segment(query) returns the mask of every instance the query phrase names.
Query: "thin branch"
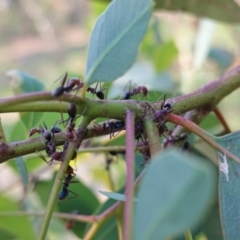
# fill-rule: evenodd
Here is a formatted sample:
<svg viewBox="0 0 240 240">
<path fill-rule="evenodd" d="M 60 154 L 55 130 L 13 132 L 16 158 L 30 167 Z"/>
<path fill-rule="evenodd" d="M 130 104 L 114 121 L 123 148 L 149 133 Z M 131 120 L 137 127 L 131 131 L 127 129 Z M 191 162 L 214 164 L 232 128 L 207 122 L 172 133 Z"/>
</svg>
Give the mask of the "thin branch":
<svg viewBox="0 0 240 240">
<path fill-rule="evenodd" d="M 62 183 L 61 178 L 62 180 L 65 174 L 65 173 L 75 149 L 79 147 L 83 139 L 83 137 L 84 133 L 80 131 L 83 129 L 86 129 L 87 126 L 90 122 L 89 118 L 87 118 L 83 117 L 79 127 L 80 130 L 79 130 L 76 143 L 74 142 L 70 142 L 68 147 L 64 155 L 63 160 L 56 176 L 52 190 L 50 196 L 47 206 L 46 213 L 44 217 L 40 232 L 38 238 L 39 240 L 43 240 L 45 239 L 48 228 L 52 215 L 56 202 L 60 187 Z"/>
<path fill-rule="evenodd" d="M 60 213 L 56 213 L 55 211 L 52 216 L 56 218 L 66 219 L 67 220 L 71 219 L 75 221 L 92 223 L 96 222 L 96 216 L 94 215 L 89 215 L 91 216 L 86 215 L 74 214 Z M 36 216 L 43 217 L 45 214 L 45 212 L 41 212 L 17 211 L 7 211 L 3 212 L 3 210 L 0 214 L 1 217 L 14 217 L 31 216 Z"/>
<path fill-rule="evenodd" d="M 158 130 L 156 125 L 152 120 L 148 119 L 144 122 L 148 139 L 148 143 L 150 150 L 150 152 L 152 157 L 158 152 L 161 150 L 161 146 L 159 140 L 159 135 Z"/>
<path fill-rule="evenodd" d="M 217 108 L 213 108 L 215 109 L 213 110 L 218 119 L 222 125 L 226 134 L 229 133 L 231 133 L 231 131 L 223 115 L 219 109 L 220 108 L 215 107 Z"/>
<path fill-rule="evenodd" d="M 197 135 L 205 141 L 211 146 L 216 149 L 224 153 L 229 157 L 236 161 L 238 163 L 240 163 L 240 159 L 238 158 L 226 149 L 215 142 L 211 136 L 205 131 L 193 122 L 180 116 L 176 115 L 170 113 L 167 118 L 166 120 L 171 122 L 182 126 L 189 130 Z"/>
<path fill-rule="evenodd" d="M 124 207 L 124 220 L 123 225 L 124 223 L 123 232 L 123 239 L 126 240 L 130 240 L 132 239 L 133 219 L 133 210 L 134 188 L 134 137 L 134 122 L 135 115 L 133 111 L 129 110 L 127 110 L 126 115 L 126 170 L 127 168 L 126 175 L 126 184 L 125 191 L 126 199 Z"/>
</svg>

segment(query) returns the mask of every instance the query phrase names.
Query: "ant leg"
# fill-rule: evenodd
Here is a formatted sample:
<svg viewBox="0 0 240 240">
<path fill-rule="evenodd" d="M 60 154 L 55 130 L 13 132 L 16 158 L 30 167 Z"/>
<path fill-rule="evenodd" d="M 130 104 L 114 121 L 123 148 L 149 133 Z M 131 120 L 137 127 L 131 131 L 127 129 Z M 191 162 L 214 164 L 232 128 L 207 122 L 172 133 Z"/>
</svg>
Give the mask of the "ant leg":
<svg viewBox="0 0 240 240">
<path fill-rule="evenodd" d="M 42 153 L 37 150 L 36 153 L 37 151 L 38 156 L 50 166 L 52 164 L 49 164 L 49 161 L 47 161 Z"/>
<path fill-rule="evenodd" d="M 72 193 L 73 194 L 75 195 L 71 197 L 70 197 L 64 200 L 68 200 L 79 197 L 80 196 L 76 193 L 68 189 L 68 191 Z"/>
</svg>

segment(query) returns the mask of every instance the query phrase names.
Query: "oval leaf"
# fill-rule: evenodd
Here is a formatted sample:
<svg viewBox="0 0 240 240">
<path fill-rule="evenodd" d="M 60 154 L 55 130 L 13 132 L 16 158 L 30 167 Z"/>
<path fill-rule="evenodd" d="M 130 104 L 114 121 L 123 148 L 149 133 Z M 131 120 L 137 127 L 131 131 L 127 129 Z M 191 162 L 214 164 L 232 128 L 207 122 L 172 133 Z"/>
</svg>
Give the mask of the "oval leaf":
<svg viewBox="0 0 240 240">
<path fill-rule="evenodd" d="M 152 2 L 148 0 L 114 0 L 109 6 L 103 14 L 98 19 L 92 33 L 88 51 L 87 67 L 86 74 L 86 81 L 88 85 L 97 82 L 109 82 L 120 76 L 132 65 L 137 53 L 138 47 L 146 31 L 151 14 L 152 6 Z"/>
<path fill-rule="evenodd" d="M 175 151 L 167 151 L 162 154 L 156 155 L 150 164 L 139 190 L 138 199 L 136 210 L 135 222 L 136 224 L 134 233 L 135 233 L 134 239 L 139 240 L 157 239 L 160 240 L 175 236 L 183 232 L 187 229 L 194 227 L 197 223 L 204 215 L 210 202 L 214 196 L 214 184 L 216 175 L 213 167 L 212 166 L 195 155 L 183 154 L 183 152 L 174 150 Z"/>
<path fill-rule="evenodd" d="M 220 205 L 221 219 L 223 231 L 224 239 L 229 240 L 234 240 L 239 238 L 239 230 L 240 202 L 240 190 L 239 186 L 240 170 L 240 165 L 228 157 L 221 153 L 218 153 L 219 165 L 220 174 L 219 185 Z M 223 137 L 215 138 L 216 141 L 222 146 L 227 149 L 236 156 L 240 157 L 239 147 L 240 143 L 240 131 L 233 133 L 229 134 Z"/>
<path fill-rule="evenodd" d="M 11 77 L 12 87 L 15 93 L 18 94 L 25 93 L 43 91 L 44 89 L 44 85 L 38 80 L 32 76 L 22 71 L 18 70 L 12 70 L 7 73 L 7 76 Z"/>
</svg>

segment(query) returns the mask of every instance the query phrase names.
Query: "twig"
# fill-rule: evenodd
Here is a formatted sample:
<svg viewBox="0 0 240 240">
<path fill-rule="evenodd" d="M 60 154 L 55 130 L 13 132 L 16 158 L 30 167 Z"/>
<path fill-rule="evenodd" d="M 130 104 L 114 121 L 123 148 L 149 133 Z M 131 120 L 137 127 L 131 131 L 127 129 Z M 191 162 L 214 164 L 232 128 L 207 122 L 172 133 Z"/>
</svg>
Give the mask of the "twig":
<svg viewBox="0 0 240 240">
<path fill-rule="evenodd" d="M 224 129 L 226 134 L 229 133 L 231 133 L 231 131 L 224 117 L 219 109 L 220 108 L 215 107 L 217 108 L 213 108 L 215 109 L 213 110 L 215 114 L 219 120 L 222 125 Z"/>
<path fill-rule="evenodd" d="M 126 117 L 126 184 L 125 191 L 126 199 L 124 207 L 123 238 L 125 240 L 130 240 L 132 239 L 133 219 L 133 209 L 134 187 L 134 136 L 134 121 L 135 115 L 133 111 L 129 110 L 127 110 Z"/>
<path fill-rule="evenodd" d="M 76 145 L 81 143 L 81 140 L 83 140 L 81 133 L 80 131 L 77 139 L 78 141 L 77 143 L 73 142 L 70 142 L 68 148 L 65 153 L 64 157 L 58 172 L 56 176 L 52 190 L 50 196 L 47 206 L 46 213 L 44 217 L 40 232 L 38 238 L 39 240 L 43 240 L 45 239 L 48 228 L 52 215 L 55 205 L 57 197 L 59 192 L 63 177 L 68 166 L 72 156 L 76 148 Z M 90 122 L 89 118 L 87 118 L 83 117 L 81 122 L 80 125 L 80 129 L 82 128 L 86 128 L 87 126 Z"/>
<path fill-rule="evenodd" d="M 182 126 L 194 133 L 204 140 L 210 145 L 214 148 L 224 153 L 229 157 L 236 161 L 238 163 L 240 163 L 240 159 L 238 158 L 226 149 L 221 146 L 215 142 L 211 136 L 205 131 L 193 122 L 187 119 L 182 118 L 181 116 L 175 115 L 170 113 L 167 118 L 166 120 L 171 122 Z"/>
</svg>

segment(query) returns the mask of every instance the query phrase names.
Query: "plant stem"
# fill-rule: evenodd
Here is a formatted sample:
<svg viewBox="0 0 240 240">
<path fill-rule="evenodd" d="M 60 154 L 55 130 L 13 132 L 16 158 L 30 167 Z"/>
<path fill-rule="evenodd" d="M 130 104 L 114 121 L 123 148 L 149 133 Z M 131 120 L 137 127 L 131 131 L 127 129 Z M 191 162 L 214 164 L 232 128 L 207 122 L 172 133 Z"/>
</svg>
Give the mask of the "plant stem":
<svg viewBox="0 0 240 240">
<path fill-rule="evenodd" d="M 184 232 L 185 240 L 193 240 L 192 235 L 190 229 L 189 229 Z"/>
<path fill-rule="evenodd" d="M 224 117 L 219 109 L 220 108 L 215 107 L 217 108 L 213 108 L 215 109 L 213 110 L 215 114 L 219 120 L 222 125 L 224 129 L 226 134 L 229 133 L 231 133 L 231 131 Z"/>
<path fill-rule="evenodd" d="M 70 142 L 68 148 L 65 153 L 65 154 L 61 163 L 61 165 L 55 179 L 54 183 L 49 199 L 47 206 L 46 213 L 44 217 L 38 239 L 40 240 L 44 240 L 46 236 L 48 228 L 52 215 L 55 205 L 56 201 L 62 182 L 61 180 L 65 174 L 65 172 L 68 166 L 74 151 L 75 151 L 76 147 L 76 143 L 74 142 Z M 90 122 L 88 118 L 83 117 L 79 127 L 81 130 L 85 128 L 86 130 L 86 128 L 89 123 Z M 82 132 L 80 131 L 77 139 L 79 146 L 83 139 L 81 134 Z"/>
<path fill-rule="evenodd" d="M 4 131 L 2 126 L 1 117 L 0 120 L 0 142 L 6 144 L 7 142 Z"/>
<path fill-rule="evenodd" d="M 134 124 L 135 114 L 132 110 L 127 110 L 126 117 L 126 170 L 127 168 L 126 177 L 126 186 L 125 191 L 126 199 L 124 207 L 124 218 L 123 239 L 126 240 L 130 240 L 132 239 L 133 217 L 133 209 L 134 187 L 134 146 Z"/>
<path fill-rule="evenodd" d="M 118 213 L 120 214 L 117 214 L 117 222 L 118 236 L 118 240 L 123 240 L 123 225 L 122 218 L 122 214 Z"/>
<path fill-rule="evenodd" d="M 41 228 L 38 238 L 40 240 L 44 240 L 46 236 L 48 228 L 52 215 L 56 202 L 57 198 L 62 182 L 63 177 L 68 165 L 72 155 L 72 152 L 70 156 L 70 154 L 66 154 L 66 157 L 62 162 L 59 169 L 55 179 L 53 187 L 51 192 L 50 195 L 45 214 Z M 75 150 L 75 143 L 73 142 L 72 141 L 69 145 L 67 153 L 72 151 Z"/>
<path fill-rule="evenodd" d="M 96 222 L 96 216 L 94 215 L 84 215 L 76 214 L 58 213 L 54 213 L 53 212 L 52 217 L 66 219 L 71 219 L 75 221 L 92 223 Z M 14 217 L 31 216 L 36 216 L 43 217 L 45 214 L 45 212 L 35 212 L 17 211 L 10 211 L 8 212 L 0 212 L 0 216 L 5 217 L 3 216 L 12 217 L 10 216 Z"/>
<path fill-rule="evenodd" d="M 169 113 L 169 114 L 166 120 L 171 122 L 182 126 L 199 136 L 201 138 L 214 148 L 215 148 L 224 153 L 229 157 L 236 161 L 238 163 L 240 163 L 240 159 L 238 158 L 226 149 L 221 146 L 215 142 L 211 136 L 205 131 L 193 122 L 180 116 L 173 114 Z"/>
<path fill-rule="evenodd" d="M 156 125 L 152 120 L 148 119 L 147 118 L 145 122 L 145 127 L 148 139 L 148 144 L 150 149 L 151 157 L 152 157 L 158 152 L 161 150 L 161 146 L 159 140 L 159 135 L 158 130 Z"/>
</svg>

